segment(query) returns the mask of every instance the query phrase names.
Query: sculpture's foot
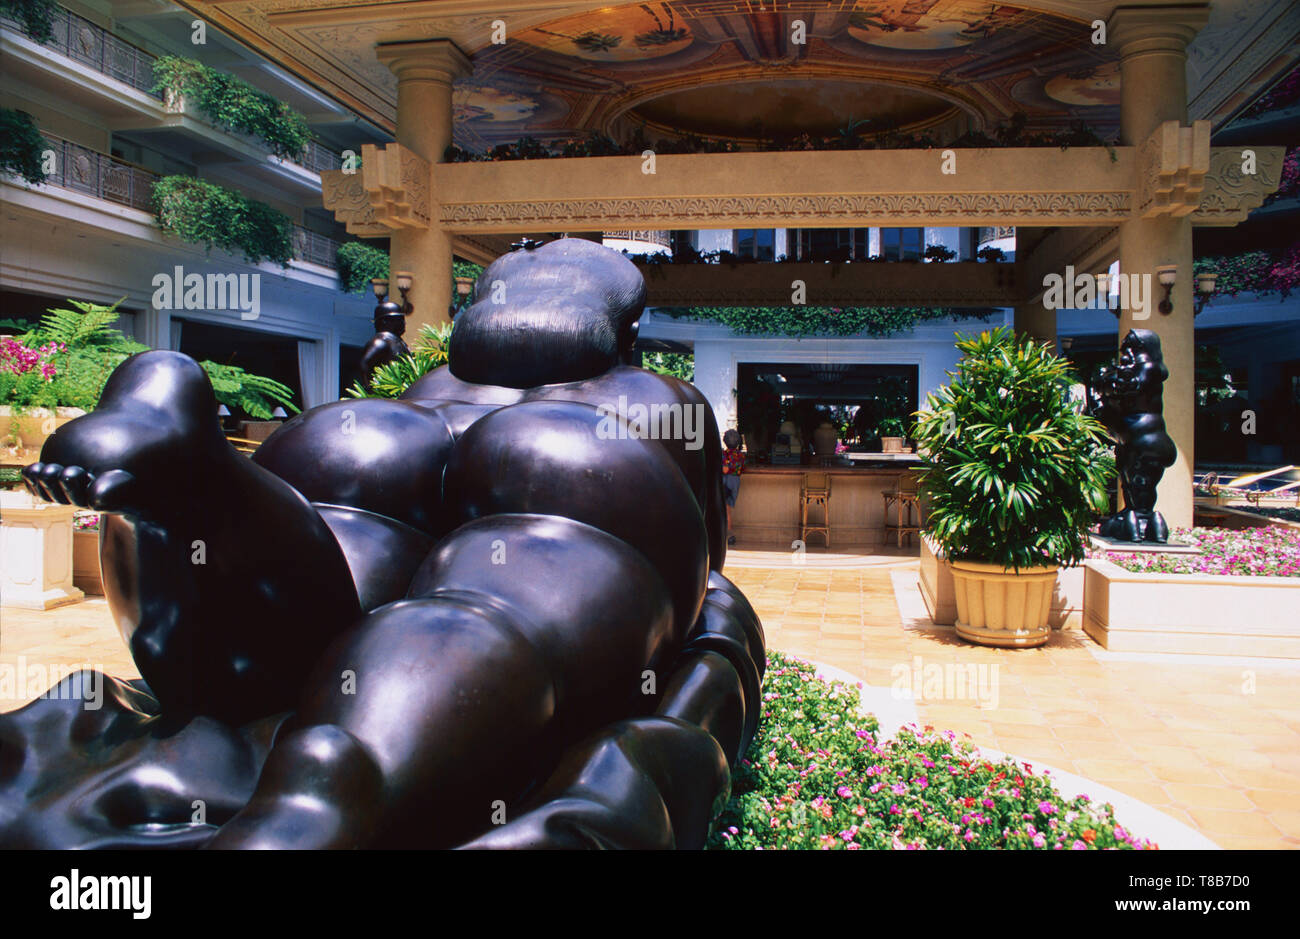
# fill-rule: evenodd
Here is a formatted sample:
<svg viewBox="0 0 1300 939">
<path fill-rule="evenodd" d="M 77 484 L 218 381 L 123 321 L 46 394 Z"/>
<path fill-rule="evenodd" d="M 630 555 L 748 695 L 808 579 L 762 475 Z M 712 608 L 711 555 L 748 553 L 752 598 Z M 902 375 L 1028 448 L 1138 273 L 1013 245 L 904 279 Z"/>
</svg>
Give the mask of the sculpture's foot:
<svg viewBox="0 0 1300 939">
<path fill-rule="evenodd" d="M 1143 528 L 1138 515 L 1133 509 L 1125 509 L 1106 519 L 1100 527 L 1099 532 L 1102 536 L 1116 541 L 1131 542 L 1135 543 L 1143 540 Z"/>
</svg>

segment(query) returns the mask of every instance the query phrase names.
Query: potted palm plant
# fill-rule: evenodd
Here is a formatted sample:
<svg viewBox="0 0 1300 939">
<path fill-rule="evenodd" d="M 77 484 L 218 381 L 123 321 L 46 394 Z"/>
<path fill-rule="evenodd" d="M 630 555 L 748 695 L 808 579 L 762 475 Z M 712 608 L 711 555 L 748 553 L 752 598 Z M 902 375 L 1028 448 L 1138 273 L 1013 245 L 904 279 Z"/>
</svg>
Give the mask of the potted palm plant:
<svg viewBox="0 0 1300 939">
<path fill-rule="evenodd" d="M 1045 345 L 1017 336 L 1006 327 L 957 339 L 963 357 L 950 383 L 927 396 L 927 409 L 919 413 L 916 431 L 919 452 L 926 454 L 921 466 L 921 485 L 930 506 L 925 534 L 941 549 L 954 578 L 958 634 L 969 641 L 996 646 L 1026 647 L 1044 644 L 1051 633 L 1048 618 L 1058 567 L 1078 564 L 1084 559 L 1087 533 L 1095 514 L 1106 511 L 1106 485 L 1114 470 L 1105 429 L 1072 398 L 1070 388 L 1076 381 L 1067 364 Z"/>
</svg>

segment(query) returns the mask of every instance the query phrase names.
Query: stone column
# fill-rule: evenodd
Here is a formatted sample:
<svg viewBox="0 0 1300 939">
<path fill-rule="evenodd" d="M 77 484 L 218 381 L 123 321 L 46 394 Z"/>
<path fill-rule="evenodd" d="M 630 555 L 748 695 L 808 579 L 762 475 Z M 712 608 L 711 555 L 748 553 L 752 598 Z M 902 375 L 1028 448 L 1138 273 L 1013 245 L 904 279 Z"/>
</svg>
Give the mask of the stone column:
<svg viewBox="0 0 1300 939">
<path fill-rule="evenodd" d="M 1014 307 L 1014 328 L 1017 333 L 1025 334 L 1036 341 L 1049 343 L 1056 350 L 1057 329 L 1056 316 L 1058 311 L 1046 309 L 1041 296 Z"/>
<path fill-rule="evenodd" d="M 437 227 L 438 166 L 452 140 L 452 81 L 472 73 L 470 59 L 450 40 L 441 39 L 428 41 L 378 44 L 377 57 L 398 77 L 396 141 L 432 163 L 431 198 L 435 222 L 427 229 L 406 228 L 394 230 L 390 240 L 390 271 L 410 271 L 414 275 L 411 299 L 414 311 L 408 319 L 406 339 L 413 339 L 423 324 L 435 325 L 448 322 L 448 309 L 452 292 L 452 236 Z"/>
<path fill-rule="evenodd" d="M 1136 320 L 1132 310 L 1121 310 L 1117 343 L 1134 326 L 1155 331 L 1160 337 L 1164 360 L 1170 374 L 1164 388 L 1164 416 L 1168 432 L 1178 448 L 1176 463 L 1165 472 L 1157 491 L 1157 506 L 1171 526 L 1191 526 L 1193 517 L 1192 484 L 1194 449 L 1194 329 L 1192 255 L 1192 224 L 1187 218 L 1133 218 L 1119 225 L 1120 274 L 1149 275 L 1153 294 L 1146 319 Z M 1208 20 L 1208 6 L 1117 7 L 1108 22 L 1108 41 L 1118 46 L 1121 66 L 1121 144 L 1139 147 L 1165 121 L 1187 122 L 1186 47 Z M 1155 273 L 1157 265 L 1177 264 L 1177 280 L 1171 296 L 1174 311 L 1167 317 L 1156 309 L 1163 292 Z"/>
</svg>

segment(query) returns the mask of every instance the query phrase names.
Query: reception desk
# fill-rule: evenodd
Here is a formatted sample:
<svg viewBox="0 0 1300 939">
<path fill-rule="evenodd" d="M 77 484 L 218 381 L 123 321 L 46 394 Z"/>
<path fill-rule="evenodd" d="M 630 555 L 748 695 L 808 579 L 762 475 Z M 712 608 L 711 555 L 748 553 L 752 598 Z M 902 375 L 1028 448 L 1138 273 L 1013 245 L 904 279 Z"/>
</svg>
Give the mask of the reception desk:
<svg viewBox="0 0 1300 939">
<path fill-rule="evenodd" d="M 832 548 L 874 548 L 886 543 L 884 492 L 897 488 L 899 479 L 914 472 L 911 461 L 899 460 L 893 465 L 816 467 L 765 465 L 747 467 L 742 475 L 737 504 L 733 511 L 733 528 L 739 547 L 788 549 L 800 535 L 800 491 L 803 475 L 810 473 L 828 473 L 832 481 L 829 512 Z M 808 537 L 808 547 L 819 547 L 824 543 L 819 533 Z M 821 507 L 809 507 L 810 523 L 821 518 Z"/>
</svg>

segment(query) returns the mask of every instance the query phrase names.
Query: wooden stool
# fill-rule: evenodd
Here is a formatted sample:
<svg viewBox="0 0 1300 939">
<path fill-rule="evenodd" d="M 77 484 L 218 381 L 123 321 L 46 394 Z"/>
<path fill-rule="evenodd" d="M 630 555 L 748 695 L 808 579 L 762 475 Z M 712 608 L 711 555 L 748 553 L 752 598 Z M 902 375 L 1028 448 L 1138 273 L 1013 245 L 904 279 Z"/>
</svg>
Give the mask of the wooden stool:
<svg viewBox="0 0 1300 939">
<path fill-rule="evenodd" d="M 809 533 L 819 533 L 823 535 L 826 547 L 830 547 L 829 522 L 829 502 L 831 486 L 831 478 L 829 473 L 806 473 L 802 478 L 800 498 L 801 506 L 801 532 L 800 539 L 806 544 Z M 810 505 L 820 506 L 822 511 L 822 524 L 808 525 L 808 510 Z"/>
<path fill-rule="evenodd" d="M 910 473 L 900 477 L 896 487 L 883 493 L 885 509 L 885 532 L 895 532 L 897 539 L 897 546 L 901 547 L 905 535 L 910 546 L 912 533 L 920 534 L 920 510 L 918 485 L 915 477 Z M 896 510 L 896 523 L 889 523 L 889 512 L 892 505 Z M 915 506 L 917 513 L 917 524 L 912 524 L 912 510 Z M 907 520 L 906 525 L 902 517 L 906 506 Z"/>
</svg>

